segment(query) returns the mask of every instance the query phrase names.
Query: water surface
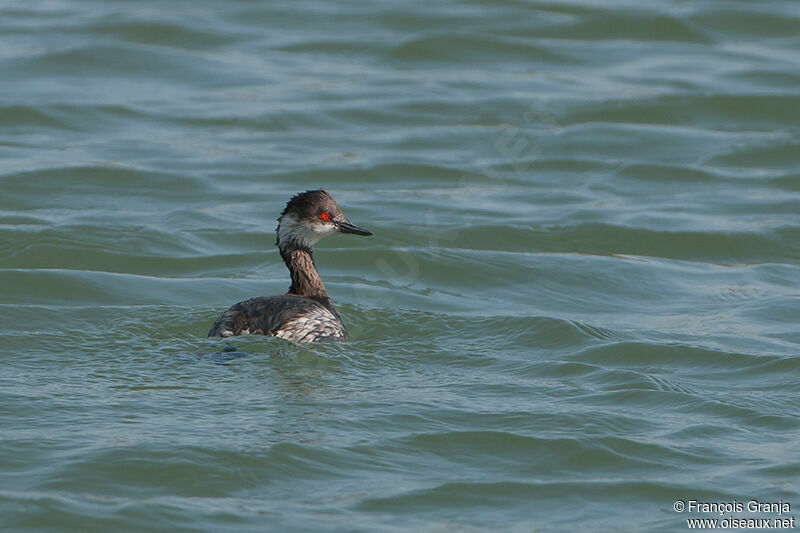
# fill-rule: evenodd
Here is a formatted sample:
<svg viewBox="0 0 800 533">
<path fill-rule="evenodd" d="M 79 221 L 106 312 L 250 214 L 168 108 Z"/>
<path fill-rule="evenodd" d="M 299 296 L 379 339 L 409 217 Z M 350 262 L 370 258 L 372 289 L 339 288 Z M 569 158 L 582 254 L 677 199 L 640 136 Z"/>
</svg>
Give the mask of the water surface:
<svg viewBox="0 0 800 533">
<path fill-rule="evenodd" d="M 3 530 L 149 531 L 380 530 L 686 530 L 686 518 L 710 516 L 673 510 L 675 500 L 789 502 L 800 509 L 800 332 L 800 34 L 800 14 L 793 0 L 665 2 L 512 1 L 380 2 L 107 2 L 102 1 L 6 2 L 0 9 L 0 519 Z M 334 236 L 318 245 L 315 260 L 351 335 L 350 344 L 300 346 L 279 339 L 248 337 L 225 343 L 204 338 L 215 317 L 236 300 L 285 292 L 289 279 L 274 247 L 275 219 L 292 193 L 320 186 L 332 192 L 352 221 L 375 232 L 375 237 Z"/>
</svg>

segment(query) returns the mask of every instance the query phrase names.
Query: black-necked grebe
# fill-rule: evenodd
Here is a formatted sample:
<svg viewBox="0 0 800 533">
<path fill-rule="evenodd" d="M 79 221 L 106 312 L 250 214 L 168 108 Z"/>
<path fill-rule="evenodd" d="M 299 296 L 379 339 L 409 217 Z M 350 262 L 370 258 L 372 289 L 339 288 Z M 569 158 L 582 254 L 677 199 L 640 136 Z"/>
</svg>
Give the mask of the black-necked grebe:
<svg viewBox="0 0 800 533">
<path fill-rule="evenodd" d="M 296 342 L 347 341 L 347 331 L 340 317 L 332 305 L 314 263 L 312 253 L 313 245 L 324 237 L 337 233 L 346 233 L 360 235 L 373 235 L 369 231 L 351 224 L 333 198 L 323 190 L 301 192 L 290 199 L 278 220 L 276 244 L 290 273 L 292 285 L 286 295 L 253 298 L 233 305 L 216 320 L 209 333 L 209 337 L 216 336 L 228 337 L 237 335 L 256 334 L 279 337 Z"/>
</svg>

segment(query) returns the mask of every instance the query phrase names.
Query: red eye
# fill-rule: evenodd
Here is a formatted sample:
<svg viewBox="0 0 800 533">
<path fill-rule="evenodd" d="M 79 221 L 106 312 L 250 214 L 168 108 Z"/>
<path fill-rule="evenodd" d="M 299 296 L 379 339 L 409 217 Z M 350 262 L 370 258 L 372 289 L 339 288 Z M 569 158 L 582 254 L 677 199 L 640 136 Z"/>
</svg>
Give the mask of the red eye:
<svg viewBox="0 0 800 533">
<path fill-rule="evenodd" d="M 324 212 L 320 214 L 320 218 L 324 221 L 326 221 L 326 222 L 331 220 L 331 216 L 326 212 Z"/>
</svg>

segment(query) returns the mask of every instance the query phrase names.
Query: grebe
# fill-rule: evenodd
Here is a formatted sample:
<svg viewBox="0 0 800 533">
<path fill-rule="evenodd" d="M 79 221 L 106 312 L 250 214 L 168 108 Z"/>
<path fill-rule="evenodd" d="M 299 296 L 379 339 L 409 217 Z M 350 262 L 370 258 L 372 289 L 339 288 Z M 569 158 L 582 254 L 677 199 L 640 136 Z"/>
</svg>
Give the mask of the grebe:
<svg viewBox="0 0 800 533">
<path fill-rule="evenodd" d="M 291 276 L 291 287 L 286 295 L 253 298 L 233 305 L 216 320 L 209 333 L 209 337 L 217 336 L 228 337 L 237 335 L 256 334 L 279 337 L 296 342 L 347 341 L 346 328 L 331 302 L 313 261 L 312 248 L 321 238 L 337 233 L 344 233 L 370 236 L 372 232 L 351 224 L 333 198 L 325 190 L 310 190 L 296 195 L 290 199 L 278 220 L 276 244 Z"/>
</svg>

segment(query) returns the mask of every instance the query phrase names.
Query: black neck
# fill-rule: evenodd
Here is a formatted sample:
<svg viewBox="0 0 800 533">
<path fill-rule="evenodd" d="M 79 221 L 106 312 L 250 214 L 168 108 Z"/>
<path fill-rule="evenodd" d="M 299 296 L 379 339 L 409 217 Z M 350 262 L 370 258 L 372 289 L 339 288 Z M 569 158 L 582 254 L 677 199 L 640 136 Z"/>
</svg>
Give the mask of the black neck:
<svg viewBox="0 0 800 533">
<path fill-rule="evenodd" d="M 314 264 L 312 253 L 310 250 L 300 248 L 280 249 L 281 255 L 290 273 L 292 283 L 288 293 L 302 296 L 313 299 L 318 301 L 327 307 L 330 307 L 330 301 L 323 283 Z"/>
</svg>

